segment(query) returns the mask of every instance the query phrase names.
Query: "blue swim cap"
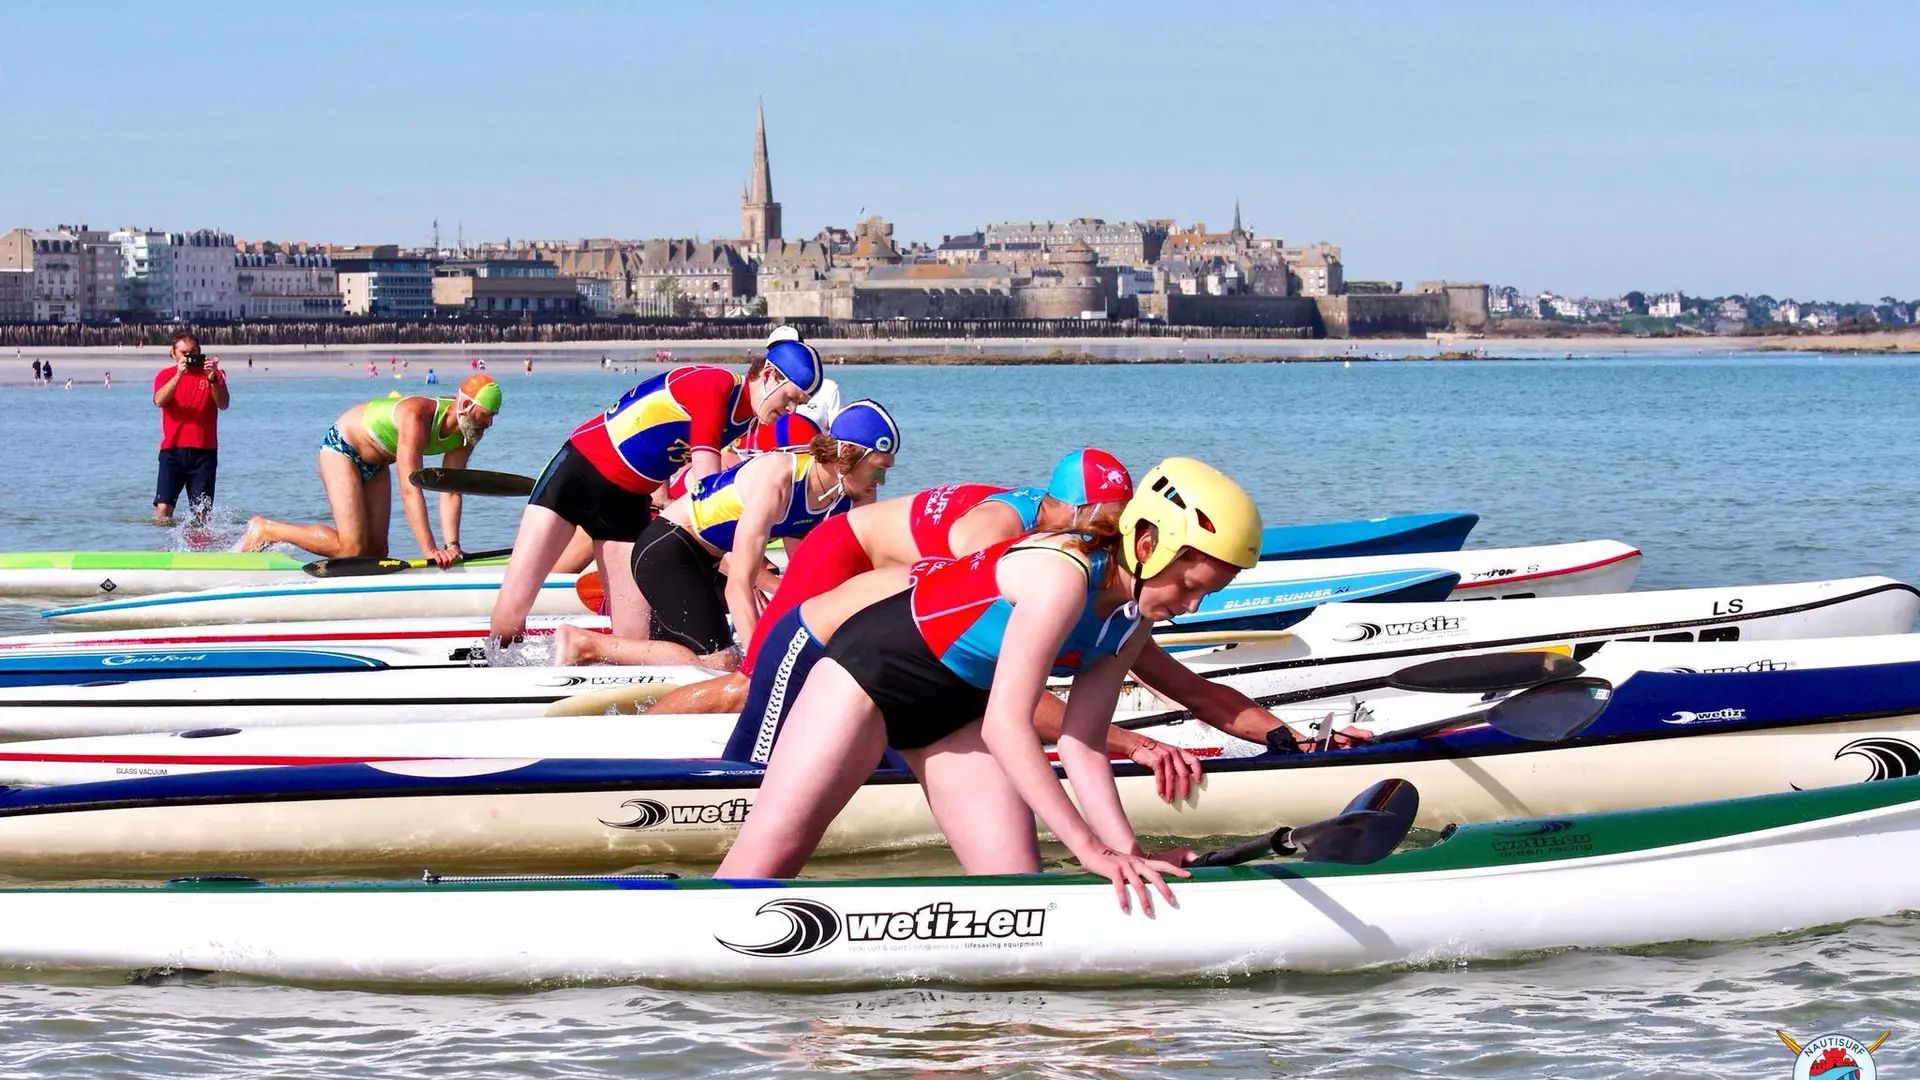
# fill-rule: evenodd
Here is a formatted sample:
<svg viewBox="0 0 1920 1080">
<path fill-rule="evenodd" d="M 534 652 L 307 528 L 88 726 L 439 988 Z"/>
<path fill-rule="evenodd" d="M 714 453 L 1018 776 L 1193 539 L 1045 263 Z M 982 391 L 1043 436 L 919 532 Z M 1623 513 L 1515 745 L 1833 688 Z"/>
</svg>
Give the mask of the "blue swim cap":
<svg viewBox="0 0 1920 1080">
<path fill-rule="evenodd" d="M 799 341 L 779 341 L 769 347 L 766 354 L 766 362 L 777 370 L 789 381 L 810 396 L 819 389 L 823 378 L 823 364 L 816 350 L 811 346 Z"/>
<path fill-rule="evenodd" d="M 896 454 L 901 440 L 897 424 L 885 408 L 875 401 L 864 399 L 847 404 L 831 421 L 828 433 L 837 441 L 863 447 L 871 451 Z"/>
</svg>

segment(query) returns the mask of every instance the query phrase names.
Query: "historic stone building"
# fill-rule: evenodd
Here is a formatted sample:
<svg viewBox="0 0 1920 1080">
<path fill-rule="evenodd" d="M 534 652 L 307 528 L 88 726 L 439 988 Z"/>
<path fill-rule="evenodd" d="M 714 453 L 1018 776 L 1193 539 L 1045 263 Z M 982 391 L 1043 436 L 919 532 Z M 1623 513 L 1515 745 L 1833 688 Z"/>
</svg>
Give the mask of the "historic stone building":
<svg viewBox="0 0 1920 1080">
<path fill-rule="evenodd" d="M 1072 248 L 1085 248 L 1093 252 L 1098 263 L 1136 267 L 1149 265 L 1159 259 L 1167 233 L 1164 225 L 1156 222 L 1123 222 L 1109 223 L 1097 218 L 1076 218 L 1066 222 L 1008 222 L 988 226 L 982 239 L 988 252 L 998 251 L 1009 257 L 998 261 L 1020 262 L 1024 252 L 1046 254 Z"/>
</svg>

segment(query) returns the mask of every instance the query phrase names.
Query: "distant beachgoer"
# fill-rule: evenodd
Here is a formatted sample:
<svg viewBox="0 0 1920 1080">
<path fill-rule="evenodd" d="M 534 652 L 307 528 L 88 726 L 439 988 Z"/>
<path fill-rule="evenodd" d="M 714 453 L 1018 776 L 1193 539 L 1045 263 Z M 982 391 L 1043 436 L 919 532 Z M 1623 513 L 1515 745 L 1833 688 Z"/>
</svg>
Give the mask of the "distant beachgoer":
<svg viewBox="0 0 1920 1080">
<path fill-rule="evenodd" d="M 103 372 L 103 388 L 111 390 L 112 380 L 110 371 L 106 372 Z"/>
<path fill-rule="evenodd" d="M 73 389 L 73 381 L 71 377 L 69 377 L 65 380 L 64 389 L 69 390 Z"/>
<path fill-rule="evenodd" d="M 484 359 L 477 359 L 476 362 L 478 366 L 479 370 L 483 372 L 487 370 L 487 365 Z"/>
<path fill-rule="evenodd" d="M 437 376 L 434 370 L 430 368 L 424 380 L 426 384 L 431 385 L 437 384 Z"/>
<path fill-rule="evenodd" d="M 403 374 L 410 370 L 410 360 L 406 358 L 402 358 L 400 362 L 400 368 Z"/>
<path fill-rule="evenodd" d="M 184 488 L 195 525 L 203 524 L 214 498 L 217 470 L 217 413 L 228 408 L 231 397 L 217 357 L 205 357 L 195 336 L 185 332 L 176 335 L 170 353 L 174 365 L 155 373 L 152 401 L 162 412 L 162 436 L 158 456 L 158 477 L 153 504 L 156 524 L 170 523 L 176 503 Z"/>
<path fill-rule="evenodd" d="M 439 501 L 444 548 L 435 541 L 424 492 L 410 479 L 427 456 L 442 455 L 447 468 L 465 468 L 473 449 L 500 412 L 502 390 L 488 377 L 475 375 L 465 381 L 453 399 L 429 397 L 380 398 L 348 408 L 319 441 L 318 466 L 332 516 L 332 524 L 287 524 L 256 515 L 250 520 L 238 551 L 259 551 L 276 542 L 291 543 L 321 557 L 387 555 L 393 481 L 390 466 L 398 466 L 403 513 L 424 556 L 443 568 L 465 557 L 459 543 L 462 499 L 458 494 L 441 493 Z"/>
<path fill-rule="evenodd" d="M 43 377 L 47 385 L 51 386 L 54 379 L 53 368 L 50 360 L 43 362 Z M 69 389 L 72 381 L 68 380 Z"/>
<path fill-rule="evenodd" d="M 476 371 L 479 369 L 479 362 L 477 358 L 472 358 L 469 362 L 470 369 Z"/>
<path fill-rule="evenodd" d="M 533 373 L 533 360 L 531 356 L 528 356 L 524 361 L 524 370 L 525 374 L 530 375 Z"/>
<path fill-rule="evenodd" d="M 36 359 L 32 362 L 33 384 L 38 386 L 42 381 L 43 377 L 42 372 L 42 365 L 40 360 Z"/>
<path fill-rule="evenodd" d="M 254 367 L 254 360 L 252 356 L 248 356 L 247 365 L 250 370 Z"/>
<path fill-rule="evenodd" d="M 367 366 L 368 378 L 377 378 L 377 363 L 373 361 L 369 361 Z"/>
</svg>

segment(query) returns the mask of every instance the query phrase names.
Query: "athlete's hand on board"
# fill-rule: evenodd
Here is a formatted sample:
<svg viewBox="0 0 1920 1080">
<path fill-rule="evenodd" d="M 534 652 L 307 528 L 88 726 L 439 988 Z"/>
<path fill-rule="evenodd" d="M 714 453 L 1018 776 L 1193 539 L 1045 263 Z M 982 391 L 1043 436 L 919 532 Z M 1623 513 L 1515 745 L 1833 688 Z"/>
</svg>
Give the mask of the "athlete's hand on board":
<svg viewBox="0 0 1920 1080">
<path fill-rule="evenodd" d="M 1192 788 L 1200 783 L 1202 768 L 1199 759 L 1186 750 L 1157 740 L 1145 738 L 1128 753 L 1128 759 L 1153 771 L 1159 796 L 1165 801 L 1173 802 L 1186 800 Z"/>
<path fill-rule="evenodd" d="M 459 546 L 455 544 L 447 547 L 438 548 L 426 553 L 426 557 L 435 563 L 438 568 L 445 569 L 459 561 L 462 556 Z"/>
<path fill-rule="evenodd" d="M 1179 906 L 1163 876 L 1190 877 L 1189 872 L 1173 863 L 1147 857 L 1122 853 L 1108 847 L 1103 847 L 1078 858 L 1083 867 L 1090 873 L 1105 877 L 1114 883 L 1121 910 L 1130 913 L 1134 894 L 1138 896 L 1142 913 L 1149 916 L 1153 914 L 1153 892 L 1158 892 L 1170 906 Z"/>
</svg>

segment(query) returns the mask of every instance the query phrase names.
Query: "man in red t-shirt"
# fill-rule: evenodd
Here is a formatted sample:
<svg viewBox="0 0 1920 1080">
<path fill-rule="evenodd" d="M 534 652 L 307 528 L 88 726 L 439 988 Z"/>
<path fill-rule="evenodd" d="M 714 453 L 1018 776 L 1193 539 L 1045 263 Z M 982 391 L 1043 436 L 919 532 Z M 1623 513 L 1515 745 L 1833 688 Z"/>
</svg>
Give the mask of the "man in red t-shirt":
<svg viewBox="0 0 1920 1080">
<path fill-rule="evenodd" d="M 188 497 L 194 525 L 202 524 L 213 502 L 217 469 L 217 414 L 231 403 L 228 388 L 217 357 L 205 357 L 194 334 L 185 331 L 174 336 L 170 355 L 174 365 L 155 373 L 153 403 L 162 410 L 162 436 L 158 457 L 158 478 L 154 500 L 156 524 L 171 524 L 173 507 L 184 487 Z"/>
</svg>

